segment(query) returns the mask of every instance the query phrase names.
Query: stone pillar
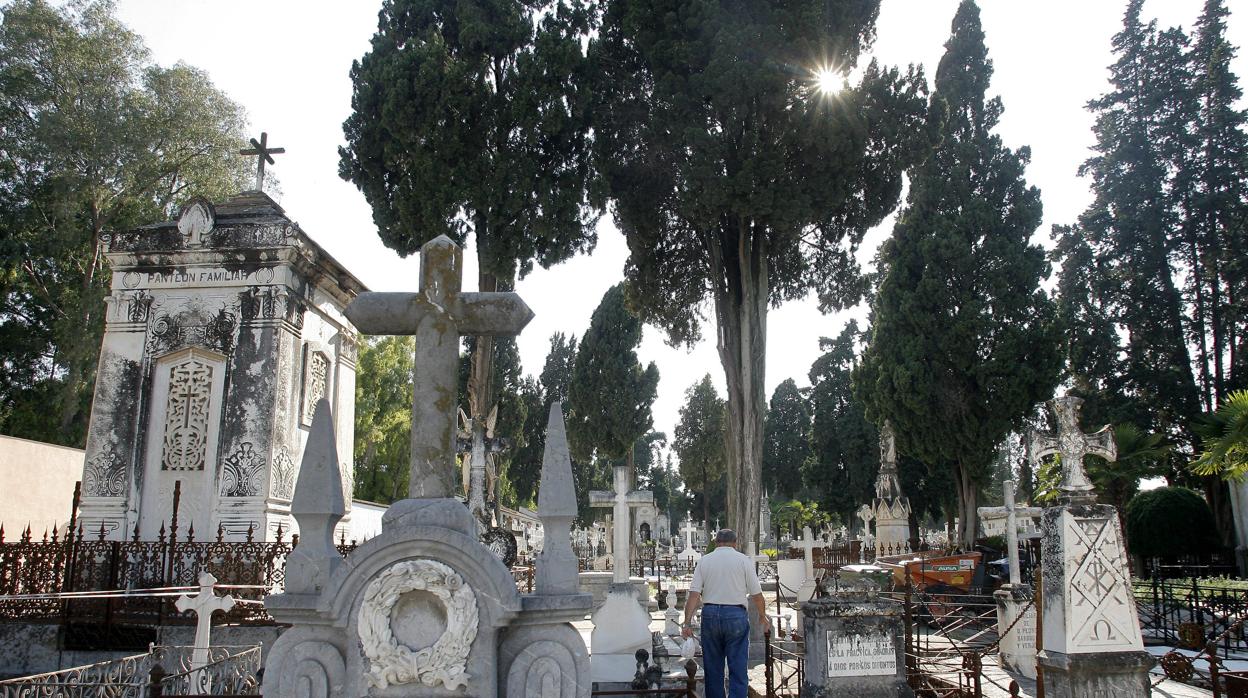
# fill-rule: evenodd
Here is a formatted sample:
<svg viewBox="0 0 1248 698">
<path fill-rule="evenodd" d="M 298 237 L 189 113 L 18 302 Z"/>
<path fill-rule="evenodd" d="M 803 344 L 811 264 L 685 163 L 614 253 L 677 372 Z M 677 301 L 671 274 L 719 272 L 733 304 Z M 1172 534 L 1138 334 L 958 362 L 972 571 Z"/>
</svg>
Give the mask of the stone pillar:
<svg viewBox="0 0 1248 698">
<path fill-rule="evenodd" d="M 1070 698 L 1105 695 L 1148 695 L 1148 672 L 1155 661 L 1144 649 L 1117 512 L 1113 506 L 1074 502 L 1046 509 L 1042 518 L 1043 562 L 1043 648 L 1036 656 L 1043 673 L 1048 698 Z"/>
<path fill-rule="evenodd" d="M 1035 641 L 1036 637 L 1036 610 L 1031 604 L 1033 600 L 1033 589 L 1028 585 L 1021 584 L 1017 585 L 1005 584 L 994 593 L 997 609 L 997 622 L 1000 635 L 1000 659 L 1005 668 L 1023 675 L 1033 680 L 1037 678 Z"/>
<path fill-rule="evenodd" d="M 914 695 L 907 682 L 904 652 L 903 610 L 899 604 L 880 601 L 873 591 L 863 590 L 838 591 L 832 596 L 801 604 L 803 635 L 805 639 L 805 672 L 800 694 L 803 698 L 819 698 L 835 696 L 852 696 L 856 698 L 897 698 Z"/>
</svg>

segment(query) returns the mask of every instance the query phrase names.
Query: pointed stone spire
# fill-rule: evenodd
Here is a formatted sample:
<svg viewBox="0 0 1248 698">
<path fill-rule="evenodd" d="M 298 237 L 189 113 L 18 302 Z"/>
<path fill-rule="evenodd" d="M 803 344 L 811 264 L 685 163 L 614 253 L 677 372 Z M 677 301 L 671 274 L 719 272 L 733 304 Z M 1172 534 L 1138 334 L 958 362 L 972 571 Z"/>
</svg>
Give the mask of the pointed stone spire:
<svg viewBox="0 0 1248 698">
<path fill-rule="evenodd" d="M 538 513 L 543 525 L 543 550 L 538 556 L 534 591 L 540 595 L 575 594 L 579 591 L 577 559 L 571 548 L 570 527 L 577 514 L 577 503 L 561 401 L 554 401 L 550 409 L 538 500 Z"/>
<path fill-rule="evenodd" d="M 342 559 L 333 542 L 334 527 L 346 515 L 342 479 L 331 412 L 327 399 L 322 398 L 316 406 L 290 509 L 300 528 L 300 543 L 288 556 L 286 571 L 286 593 L 319 593 Z"/>
</svg>

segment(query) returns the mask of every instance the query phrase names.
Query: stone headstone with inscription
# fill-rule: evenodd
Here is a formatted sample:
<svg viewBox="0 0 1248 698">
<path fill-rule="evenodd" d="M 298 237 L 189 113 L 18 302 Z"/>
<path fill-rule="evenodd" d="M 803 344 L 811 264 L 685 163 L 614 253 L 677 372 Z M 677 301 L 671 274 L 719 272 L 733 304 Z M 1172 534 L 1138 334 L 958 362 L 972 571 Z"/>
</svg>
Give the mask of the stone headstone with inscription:
<svg viewBox="0 0 1248 698">
<path fill-rule="evenodd" d="M 915 695 L 907 682 L 904 653 L 903 610 L 900 605 L 880 599 L 874 580 L 864 577 L 845 584 L 827 596 L 801 604 L 803 635 L 805 639 L 805 671 L 800 694 L 803 698 L 818 698 L 844 695 L 859 698 L 896 698 Z"/>
<path fill-rule="evenodd" d="M 180 483 L 179 538 L 184 540 L 192 525 L 198 540 L 211 539 L 220 528 L 226 539 L 243 539 L 251 528 L 256 539 L 273 539 L 279 525 L 291 532 L 290 501 L 315 405 L 323 397 L 331 400 L 340 438 L 336 458 L 350 503 L 355 381 L 358 334 L 343 310 L 365 287 L 317 244 L 265 193 L 250 190 L 219 202 L 195 198 L 183 205 L 175 220 L 107 235 L 104 250 L 112 273 L 86 448 L 80 520 L 85 528 L 115 540 L 130 535 L 137 524 L 141 537 L 152 539 L 172 519 L 175 484 Z"/>
<path fill-rule="evenodd" d="M 1080 398 L 1067 396 L 1049 401 L 1058 422 L 1057 434 L 1029 434 L 1029 455 L 1034 464 L 1047 454 L 1060 453 L 1063 473 L 1059 505 L 1045 508 L 1042 520 L 1042 627 L 1043 649 L 1037 652 L 1037 661 L 1042 670 L 1046 694 L 1055 696 L 1148 695 L 1149 688 L 1148 672 L 1155 660 L 1145 651 L 1117 511 L 1113 506 L 1098 504 L 1083 465 L 1084 454 L 1092 453 L 1113 461 L 1117 453 L 1112 431 L 1107 427 L 1092 435 L 1084 434 L 1079 425 Z"/>
</svg>

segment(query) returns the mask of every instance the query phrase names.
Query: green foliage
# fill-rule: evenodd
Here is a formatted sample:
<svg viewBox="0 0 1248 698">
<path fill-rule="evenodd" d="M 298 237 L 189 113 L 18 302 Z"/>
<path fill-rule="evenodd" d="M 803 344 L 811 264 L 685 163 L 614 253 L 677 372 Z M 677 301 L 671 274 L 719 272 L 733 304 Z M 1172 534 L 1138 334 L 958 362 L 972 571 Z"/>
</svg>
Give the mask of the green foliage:
<svg viewBox="0 0 1248 698">
<path fill-rule="evenodd" d="M 710 511 L 711 490 L 724 479 L 726 470 L 723 433 L 725 421 L 725 403 L 718 395 L 708 374 L 686 391 L 686 401 L 679 411 L 680 418 L 674 433 L 673 448 L 679 463 L 680 474 L 685 484 L 703 502 L 703 522 L 709 526 L 711 520 Z"/>
<path fill-rule="evenodd" d="M 879 465 L 878 433 L 874 425 L 866 419 L 862 402 L 856 398 L 851 388 L 851 374 L 855 359 L 855 346 L 864 337 L 852 319 L 836 339 L 820 338 L 820 347 L 825 353 L 814 362 L 809 372 L 813 413 L 812 458 L 804 470 L 803 478 L 807 486 L 818 494 L 825 509 L 838 512 L 847 520 L 852 520 L 853 513 L 860 505 L 871 501 Z"/>
<path fill-rule="evenodd" d="M 763 455 L 763 482 L 768 491 L 786 498 L 793 496 L 801 490 L 803 469 L 811 456 L 811 441 L 812 418 L 809 400 L 797 386 L 794 380 L 790 378 L 780 383 L 773 393 L 765 421 L 765 431 Z"/>
<path fill-rule="evenodd" d="M 1218 545 L 1212 512 L 1202 496 L 1189 489 L 1177 487 L 1163 487 L 1137 494 L 1127 506 L 1125 514 L 1126 535 L 1131 553 L 1145 557 L 1168 557 L 1186 554 L 1199 554 L 1214 551 Z"/>
<path fill-rule="evenodd" d="M 352 64 L 353 112 L 344 124 L 347 146 L 340 149 L 340 174 L 364 192 L 384 243 L 405 255 L 417 251 L 423 243 L 445 233 L 462 245 L 469 231 L 475 235 L 481 271 L 506 281 L 529 270 L 534 261 L 548 267 L 594 245 L 593 219 L 585 205 L 584 185 L 588 170 L 582 41 L 591 16 L 579 2 L 495 0 L 385 0 L 368 53 Z"/>
<path fill-rule="evenodd" d="M 1171 449 L 1170 445 L 1165 443 L 1163 434 L 1145 433 L 1133 424 L 1126 423 L 1114 426 L 1117 457 L 1115 461 L 1109 462 L 1094 456 L 1089 457 L 1085 464 L 1089 477 L 1095 486 L 1100 502 L 1114 505 L 1121 513 L 1138 491 L 1141 479 L 1163 476 L 1167 471 L 1167 459 Z"/>
<path fill-rule="evenodd" d="M 643 368 L 637 358 L 636 349 L 641 342 L 642 324 L 625 306 L 623 284 L 618 284 L 607 291 L 591 318 L 590 326 L 579 344 L 569 390 L 569 398 L 572 408 L 568 426 L 569 441 L 574 455 L 581 460 L 628 458 L 632 464 L 634 443 L 653 426 L 651 407 L 657 393 L 659 371 L 653 362 Z"/>
<path fill-rule="evenodd" d="M 976 499 L 999 444 L 1036 403 L 1050 396 L 1061 368 L 1054 306 L 1040 286 L 1049 271 L 1042 248 L 1028 243 L 1042 216 L 1039 190 L 1026 185 L 1023 175 L 1031 153 L 1025 148 L 1011 152 L 993 132 L 1003 110 L 1000 99 L 985 97 L 992 71 L 976 4 L 964 0 L 954 17 L 952 34 L 936 74 L 934 97 L 947 106 L 948 119 L 940 129 L 944 138 L 931 157 L 914 169 L 907 203 L 880 255 L 880 287 L 874 303 L 873 336 L 854 377 L 854 388 L 875 423 L 890 419 L 896 429 L 898 450 L 930 464 L 950 468 L 957 488 L 961 543 L 968 548 L 973 543 Z"/>
<path fill-rule="evenodd" d="M 67 445 L 82 446 L 103 328 L 104 298 L 111 281 L 101 243 L 106 232 L 168 219 L 180 204 L 196 194 L 216 200 L 247 186 L 247 162 L 235 153 L 245 138 L 243 110 L 213 86 L 204 73 L 182 63 L 166 69 L 153 64 L 141 39 L 118 21 L 109 2 L 50 3 L 44 0 L 16 0 L 5 5 L 0 30 L 0 153 L 0 178 L 0 357 L 0 432 Z"/>
<path fill-rule="evenodd" d="M 804 502 L 800 500 L 790 500 L 779 504 L 774 515 L 774 519 L 778 525 L 788 528 L 792 536 L 801 536 L 803 528 L 809 526 L 814 532 L 824 525 L 835 521 L 839 522 L 839 518 L 836 513 L 822 510 L 817 502 Z"/>
<path fill-rule="evenodd" d="M 1248 390 L 1238 390 L 1229 394 L 1216 411 L 1199 416 L 1193 426 L 1201 440 L 1201 452 L 1190 466 L 1199 475 L 1217 475 L 1225 478 L 1238 479 L 1248 472 Z"/>
<path fill-rule="evenodd" d="M 410 473 L 411 439 L 411 410 L 414 348 L 414 338 L 409 336 L 366 338 L 361 345 L 356 373 L 354 448 L 355 458 L 355 498 L 387 504 L 407 496 Z"/>
<path fill-rule="evenodd" d="M 701 0 L 610 0 L 589 54 L 595 70 L 594 157 L 598 174 L 593 194 L 599 204 L 611 201 L 617 224 L 628 240 L 630 254 L 625 268 L 630 304 L 646 322 L 661 327 L 672 344 L 691 344 L 700 337 L 705 299 L 714 303 L 718 343 L 728 391 L 728 519 L 744 540 L 752 540 L 758 521 L 765 401 L 766 314 L 768 306 L 816 292 L 825 311 L 855 304 L 865 290 L 854 253 L 865 232 L 891 212 L 900 197 L 903 169 L 920 158 L 926 146 L 924 82 L 917 68 L 905 73 L 871 64 L 861 71 L 861 81 L 828 97 L 815 89 L 814 74 L 823 67 L 846 79 L 873 38 L 878 0 L 831 0 L 815 3 L 708 3 Z"/>
</svg>

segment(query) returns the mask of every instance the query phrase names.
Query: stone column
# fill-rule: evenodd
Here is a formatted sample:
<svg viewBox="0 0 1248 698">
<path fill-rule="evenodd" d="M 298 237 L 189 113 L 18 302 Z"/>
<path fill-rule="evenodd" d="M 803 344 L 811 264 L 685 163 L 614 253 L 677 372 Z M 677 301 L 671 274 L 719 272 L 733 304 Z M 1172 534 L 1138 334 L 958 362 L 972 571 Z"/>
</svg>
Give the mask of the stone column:
<svg viewBox="0 0 1248 698">
<path fill-rule="evenodd" d="M 1048 698 L 1107 695 L 1148 695 L 1148 672 L 1155 660 L 1145 652 L 1116 509 L 1108 505 L 1072 503 L 1046 509 L 1042 520 L 1043 560 L 1043 650 L 1037 653 L 1037 662 L 1042 669 Z"/>
</svg>

